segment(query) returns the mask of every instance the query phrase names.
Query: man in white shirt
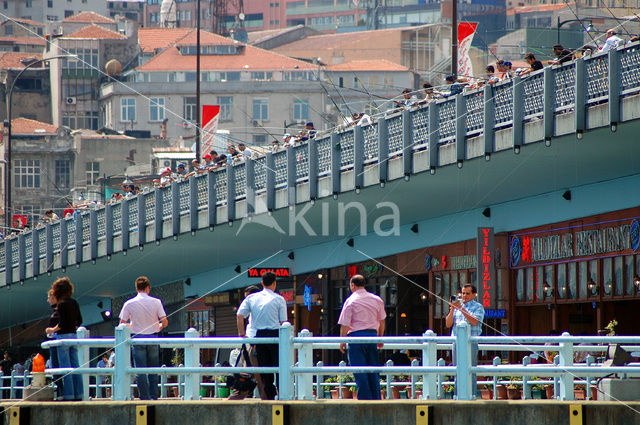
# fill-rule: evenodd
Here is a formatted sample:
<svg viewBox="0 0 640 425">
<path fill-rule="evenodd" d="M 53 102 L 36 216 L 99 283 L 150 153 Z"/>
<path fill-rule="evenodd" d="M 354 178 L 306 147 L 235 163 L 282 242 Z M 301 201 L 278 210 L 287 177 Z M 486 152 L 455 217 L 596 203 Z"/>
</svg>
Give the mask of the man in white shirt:
<svg viewBox="0 0 640 425">
<path fill-rule="evenodd" d="M 266 272 L 262 277 L 263 290 L 250 295 L 244 299 L 237 311 L 237 322 L 238 336 L 247 337 L 244 324 L 245 318 L 251 317 L 251 325 L 256 331 L 256 337 L 277 337 L 279 326 L 287 320 L 287 311 L 286 302 L 282 296 L 274 292 L 276 288 L 276 275 L 271 272 Z M 278 366 L 278 344 L 256 344 L 255 349 L 259 366 Z M 274 375 L 270 373 L 260 375 L 264 386 L 265 399 L 274 400 L 277 393 L 274 383 Z"/>
<path fill-rule="evenodd" d="M 120 313 L 120 322 L 130 326 L 133 337 L 156 337 L 160 330 L 168 326 L 168 321 L 161 300 L 149 296 L 150 288 L 150 281 L 145 275 L 136 279 L 135 284 L 138 295 L 125 302 Z M 134 367 L 159 367 L 159 347 L 155 345 L 136 345 L 132 346 Z M 136 381 L 140 400 L 158 400 L 158 374 L 136 374 Z"/>
<path fill-rule="evenodd" d="M 242 156 L 242 160 L 247 160 L 247 159 L 252 157 L 252 151 L 246 147 L 246 145 L 242 143 L 240 143 L 238 144 L 238 148 L 240 151 Z"/>
<path fill-rule="evenodd" d="M 599 52 L 606 52 L 612 49 L 614 49 L 623 44 L 623 40 L 616 35 L 616 31 L 613 29 L 609 29 L 606 33 L 606 39 L 603 45 L 600 47 Z"/>
</svg>

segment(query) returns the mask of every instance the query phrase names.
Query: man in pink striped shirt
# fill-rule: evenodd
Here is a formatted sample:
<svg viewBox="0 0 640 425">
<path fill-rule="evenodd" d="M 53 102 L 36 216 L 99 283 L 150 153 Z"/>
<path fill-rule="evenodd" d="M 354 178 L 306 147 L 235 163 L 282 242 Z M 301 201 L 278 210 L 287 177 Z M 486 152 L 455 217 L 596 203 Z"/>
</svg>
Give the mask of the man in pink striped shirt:
<svg viewBox="0 0 640 425">
<path fill-rule="evenodd" d="M 367 292 L 365 288 L 366 281 L 362 275 L 354 275 L 350 281 L 351 294 L 344 303 L 338 322 L 341 326 L 340 336 L 384 336 L 386 314 L 382 299 L 377 295 Z M 382 348 L 382 344 L 367 343 L 361 344 L 354 344 L 350 343 L 348 347 L 348 358 L 350 366 L 379 366 L 378 348 Z M 379 373 L 353 373 L 357 386 L 359 400 L 380 400 L 380 390 Z M 346 347 L 346 343 L 340 343 L 340 349 L 344 354 Z"/>
</svg>

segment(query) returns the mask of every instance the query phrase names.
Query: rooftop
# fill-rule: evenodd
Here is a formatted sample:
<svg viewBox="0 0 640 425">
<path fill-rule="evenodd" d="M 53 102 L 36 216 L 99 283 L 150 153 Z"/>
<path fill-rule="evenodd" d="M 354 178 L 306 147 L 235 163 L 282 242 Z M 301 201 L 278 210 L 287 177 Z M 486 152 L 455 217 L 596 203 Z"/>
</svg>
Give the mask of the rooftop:
<svg viewBox="0 0 640 425">
<path fill-rule="evenodd" d="M 523 13 L 541 12 L 561 10 L 565 8 L 575 6 L 575 2 L 570 3 L 552 4 L 545 4 L 525 6 L 515 7 L 507 10 L 506 13 L 508 15 L 515 15 Z"/>
<path fill-rule="evenodd" d="M 316 68 L 311 64 L 276 53 L 248 45 L 236 42 L 232 39 L 208 32 L 201 31 L 201 45 L 236 45 L 244 47 L 236 54 L 200 55 L 201 67 L 202 71 L 211 70 L 290 70 L 312 70 Z M 177 46 L 191 46 L 196 44 L 196 37 L 195 30 L 191 30 L 181 38 L 177 39 L 172 45 L 135 70 L 144 72 L 163 71 L 190 71 L 196 69 L 196 55 L 185 55 L 180 53 Z"/>
<path fill-rule="evenodd" d="M 139 46 L 144 53 L 153 53 L 159 48 L 164 48 L 174 44 L 177 40 L 182 38 L 193 30 L 189 28 L 139 28 L 138 32 Z"/>
<path fill-rule="evenodd" d="M 410 70 L 406 67 L 387 60 L 355 60 L 353 61 L 345 62 L 333 65 L 328 65 L 326 68 L 327 71 L 408 71 Z"/>
<path fill-rule="evenodd" d="M 44 23 L 35 21 L 34 20 L 19 18 L 15 18 L 11 18 L 6 20 L 2 22 L 2 26 L 3 25 L 8 22 L 15 22 L 33 26 L 44 27 L 45 25 Z"/>
<path fill-rule="evenodd" d="M 12 119 L 12 135 L 53 135 L 57 134 L 58 127 L 54 125 L 47 123 L 42 122 L 34 120 L 21 117 L 19 118 Z"/>
<path fill-rule="evenodd" d="M 90 24 L 70 34 L 65 36 L 65 38 L 92 39 L 126 39 L 125 35 L 119 33 L 94 24 Z"/>
<path fill-rule="evenodd" d="M 38 37 L 28 37 L 8 36 L 0 37 L 0 44 L 28 45 L 45 46 L 47 41 Z"/>
<path fill-rule="evenodd" d="M 34 58 L 39 60 L 43 58 L 41 54 L 24 52 L 2 52 L 0 55 L 0 69 L 20 68 L 20 69 L 26 66 L 20 61 L 27 59 Z"/>
<path fill-rule="evenodd" d="M 64 19 L 63 22 L 93 23 L 109 23 L 114 24 L 115 20 L 104 16 L 92 11 L 83 11 L 71 16 Z"/>
</svg>

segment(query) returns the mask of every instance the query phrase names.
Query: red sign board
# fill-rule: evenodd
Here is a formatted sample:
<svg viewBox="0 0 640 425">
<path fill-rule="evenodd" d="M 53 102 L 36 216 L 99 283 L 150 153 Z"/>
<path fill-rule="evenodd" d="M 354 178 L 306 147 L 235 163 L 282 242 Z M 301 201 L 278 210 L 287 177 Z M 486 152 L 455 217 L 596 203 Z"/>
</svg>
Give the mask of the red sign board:
<svg viewBox="0 0 640 425">
<path fill-rule="evenodd" d="M 294 301 L 294 294 L 293 290 L 282 290 L 284 291 L 280 291 L 280 295 L 284 298 L 287 303 L 293 303 Z"/>
<path fill-rule="evenodd" d="M 278 277 L 291 277 L 290 273 L 289 268 L 279 267 L 281 268 L 274 268 L 266 267 L 264 268 L 249 268 L 247 272 L 248 273 L 248 277 L 253 278 L 261 278 L 264 273 L 268 272 L 272 272 Z"/>
<path fill-rule="evenodd" d="M 496 308 L 493 296 L 495 292 L 495 278 L 494 255 L 494 235 L 493 228 L 489 228 L 479 227 L 477 237 L 477 262 L 478 290 L 479 302 L 481 302 L 484 308 L 488 308 L 492 309 Z"/>
</svg>

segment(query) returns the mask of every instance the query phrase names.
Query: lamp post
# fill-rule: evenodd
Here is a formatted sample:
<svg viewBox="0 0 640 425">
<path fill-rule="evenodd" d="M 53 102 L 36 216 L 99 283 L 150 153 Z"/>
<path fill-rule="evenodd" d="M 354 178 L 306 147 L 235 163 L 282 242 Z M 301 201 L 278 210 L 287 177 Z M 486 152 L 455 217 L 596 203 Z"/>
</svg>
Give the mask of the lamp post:
<svg viewBox="0 0 640 425">
<path fill-rule="evenodd" d="M 560 27 L 567 23 L 576 22 L 580 22 L 581 26 L 582 27 L 584 31 L 589 32 L 593 22 L 587 19 L 583 20 L 577 19 L 571 19 L 560 21 L 560 17 L 558 15 L 557 20 L 557 44 L 560 44 Z M 584 27 L 584 22 L 589 22 L 588 26 Z"/>
<path fill-rule="evenodd" d="M 4 126 L 7 130 L 7 138 L 5 146 L 5 193 L 4 214 L 5 226 L 11 227 L 11 171 L 11 155 L 12 127 L 11 123 L 12 119 L 12 96 L 15 84 L 26 70 L 40 64 L 52 59 L 67 58 L 77 58 L 77 55 L 59 55 L 45 58 L 31 62 L 24 67 L 16 76 L 12 82 L 8 93 L 7 110 L 7 119 L 4 123 Z"/>
<path fill-rule="evenodd" d="M 200 62 L 201 48 L 200 34 L 201 26 L 201 2 L 198 0 L 197 2 L 196 39 L 196 47 L 197 51 L 196 60 L 196 142 L 196 149 L 195 156 L 196 160 L 200 161 L 201 139 L 201 117 L 200 90 L 201 92 L 200 83 L 200 71 L 201 66 Z"/>
</svg>

